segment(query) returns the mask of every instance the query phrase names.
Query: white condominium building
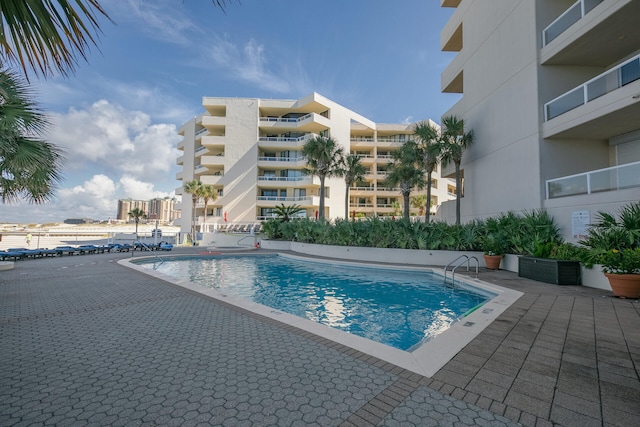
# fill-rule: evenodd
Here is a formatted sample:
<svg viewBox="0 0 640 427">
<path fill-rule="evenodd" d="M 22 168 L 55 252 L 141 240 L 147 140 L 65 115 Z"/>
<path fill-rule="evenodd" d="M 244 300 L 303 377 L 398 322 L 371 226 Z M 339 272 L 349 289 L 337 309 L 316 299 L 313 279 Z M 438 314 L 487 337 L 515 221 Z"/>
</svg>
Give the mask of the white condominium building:
<svg viewBox="0 0 640 427">
<path fill-rule="evenodd" d="M 577 240 L 598 210 L 614 212 L 622 205 L 640 199 L 640 7 L 639 0 L 441 0 L 442 7 L 456 8 L 441 34 L 441 50 L 458 52 L 441 76 L 442 91 L 463 95 L 445 115 L 452 114 L 464 119 L 466 129 L 472 129 L 476 140 L 463 156 L 464 194 L 461 206 L 463 221 L 512 210 L 545 208 L 553 214 L 567 239 Z M 447 219 L 455 217 L 451 203 L 445 203 L 439 212 Z"/>
<path fill-rule="evenodd" d="M 181 228 L 188 233 L 193 212 L 191 196 L 183 192 L 183 183 L 195 179 L 214 186 L 220 195 L 216 200 L 208 203 L 205 228 L 204 203 L 200 200 L 196 206 L 196 221 L 200 230 L 208 231 L 214 224 L 231 223 L 253 223 L 274 216 L 274 207 L 282 205 L 298 205 L 303 208 L 301 216 L 313 218 L 317 215 L 319 206 L 319 178 L 304 174 L 306 163 L 301 151 L 307 141 L 317 135 L 325 135 L 334 138 L 345 152 L 358 155 L 367 171 L 364 179 L 349 190 L 349 215 L 364 216 L 397 215 L 402 203 L 402 197 L 398 189 L 388 188 L 383 183 L 392 152 L 413 136 L 413 126 L 405 124 L 378 124 L 316 93 L 297 100 L 280 100 L 249 98 L 225 98 L 203 97 L 203 105 L 206 112 L 181 126 L 178 133 L 184 137 L 177 147 L 184 152 L 176 161 L 183 169 L 176 177 L 182 184 L 175 192 L 182 195 L 182 201 L 178 208 L 182 210 Z M 346 184 L 343 178 L 326 178 L 325 218 L 345 217 Z M 433 213 L 438 204 L 455 196 L 455 182 L 450 179 L 440 179 L 439 170 L 433 174 Z M 420 208 L 413 208 L 413 213 L 420 214 Z M 412 192 L 413 197 L 427 192 Z"/>
</svg>

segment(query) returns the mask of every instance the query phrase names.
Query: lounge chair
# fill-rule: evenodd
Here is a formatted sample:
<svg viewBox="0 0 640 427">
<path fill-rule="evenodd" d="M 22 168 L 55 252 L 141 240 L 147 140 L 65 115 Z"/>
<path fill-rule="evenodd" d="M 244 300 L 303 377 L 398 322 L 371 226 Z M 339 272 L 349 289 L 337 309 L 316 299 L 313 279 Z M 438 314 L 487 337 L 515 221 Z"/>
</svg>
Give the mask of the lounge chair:
<svg viewBox="0 0 640 427">
<path fill-rule="evenodd" d="M 61 254 L 64 254 L 73 255 L 77 253 L 80 253 L 77 248 L 70 246 L 58 246 L 55 248 L 54 249 L 62 251 Z"/>
<path fill-rule="evenodd" d="M 24 259 L 25 255 L 22 251 L 14 251 L 8 250 L 10 251 L 0 251 L 0 260 L 5 261 L 7 258 L 12 259 L 15 261 Z"/>
</svg>

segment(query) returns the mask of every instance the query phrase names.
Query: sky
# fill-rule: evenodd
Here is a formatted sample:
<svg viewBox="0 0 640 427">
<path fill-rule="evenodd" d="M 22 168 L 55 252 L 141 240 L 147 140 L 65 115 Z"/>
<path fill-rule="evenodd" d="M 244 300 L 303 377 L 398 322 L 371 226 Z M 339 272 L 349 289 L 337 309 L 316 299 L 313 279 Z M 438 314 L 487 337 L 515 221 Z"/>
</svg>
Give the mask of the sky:
<svg viewBox="0 0 640 427">
<path fill-rule="evenodd" d="M 203 111 L 202 96 L 297 99 L 316 92 L 378 123 L 409 123 L 432 118 L 436 122 L 459 99 L 457 95 L 440 93 L 440 75 L 454 55 L 440 50 L 440 32 L 453 10 L 440 7 L 440 0 L 335 0 L 309 1 L 281 0 L 228 0 L 225 10 L 215 7 L 210 0 L 117 0 L 100 2 L 112 20 L 100 19 L 101 30 L 85 61 L 80 58 L 75 73 L 67 77 L 30 78 L 35 99 L 48 116 L 51 123 L 46 139 L 64 150 L 63 179 L 50 202 L 38 205 L 24 202 L 0 205 L 0 222 L 37 223 L 60 222 L 68 218 L 110 219 L 116 216 L 118 198 L 149 199 L 174 195 L 181 182 L 176 180 L 179 135 L 178 127 Z"/>
</svg>

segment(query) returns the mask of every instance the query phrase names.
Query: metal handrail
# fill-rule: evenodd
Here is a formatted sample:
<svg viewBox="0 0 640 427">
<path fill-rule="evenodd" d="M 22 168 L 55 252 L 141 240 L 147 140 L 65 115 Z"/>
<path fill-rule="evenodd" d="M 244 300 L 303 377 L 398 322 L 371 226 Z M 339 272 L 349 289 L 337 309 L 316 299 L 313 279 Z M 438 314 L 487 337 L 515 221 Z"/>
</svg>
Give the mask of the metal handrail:
<svg viewBox="0 0 640 427">
<path fill-rule="evenodd" d="M 161 264 L 165 261 L 164 260 L 152 251 L 152 249 L 146 244 L 138 240 L 139 241 L 134 241 L 133 248 L 131 252 L 132 254 L 132 259 L 134 256 L 136 246 L 136 242 L 137 243 L 144 247 L 155 257 L 159 260 Z"/>
<path fill-rule="evenodd" d="M 467 272 L 469 272 L 469 264 L 471 260 L 475 260 L 476 264 L 476 274 L 475 278 L 478 279 L 479 264 L 479 260 L 474 256 L 470 257 L 466 254 L 462 254 L 445 266 L 444 271 L 444 282 L 445 286 L 447 282 L 447 272 L 449 267 L 457 261 L 462 260 L 451 268 L 452 276 L 452 285 L 456 284 L 455 283 L 455 271 L 458 267 L 466 262 L 467 266 Z"/>
</svg>

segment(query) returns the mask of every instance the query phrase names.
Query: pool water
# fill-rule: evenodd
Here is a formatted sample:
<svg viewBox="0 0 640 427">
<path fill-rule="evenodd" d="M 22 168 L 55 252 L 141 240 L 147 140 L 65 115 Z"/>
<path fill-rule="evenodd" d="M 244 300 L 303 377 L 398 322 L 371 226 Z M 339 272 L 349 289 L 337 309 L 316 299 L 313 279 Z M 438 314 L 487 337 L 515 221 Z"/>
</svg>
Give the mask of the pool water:
<svg viewBox="0 0 640 427">
<path fill-rule="evenodd" d="M 201 258 L 171 258 L 160 264 L 151 260 L 141 265 L 180 279 L 186 279 L 199 285 L 215 289 L 222 293 L 236 296 L 403 350 L 408 350 L 424 341 L 432 338 L 446 329 L 465 314 L 487 301 L 493 296 L 485 292 L 474 292 L 468 289 L 443 286 L 442 277 L 433 273 L 347 266 L 296 260 L 280 256 L 222 256 Z"/>
</svg>

